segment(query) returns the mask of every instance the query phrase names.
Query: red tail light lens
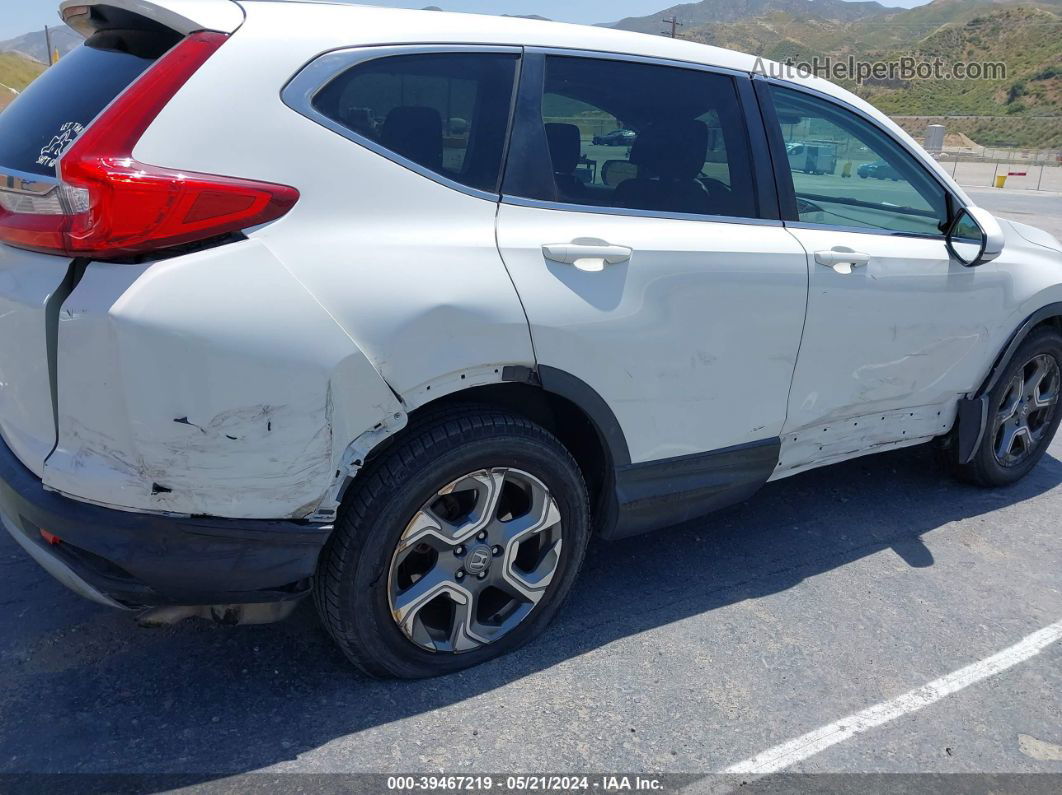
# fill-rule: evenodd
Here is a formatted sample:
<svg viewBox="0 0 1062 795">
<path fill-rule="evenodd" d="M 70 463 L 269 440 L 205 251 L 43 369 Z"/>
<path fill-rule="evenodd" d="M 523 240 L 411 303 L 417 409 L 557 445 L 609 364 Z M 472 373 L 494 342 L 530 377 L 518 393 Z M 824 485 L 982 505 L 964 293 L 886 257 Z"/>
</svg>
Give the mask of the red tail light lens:
<svg viewBox="0 0 1062 795">
<path fill-rule="evenodd" d="M 106 109 L 59 160 L 60 186 L 45 197 L 0 192 L 0 239 L 15 246 L 76 256 L 109 257 L 128 255 L 207 239 L 278 219 L 300 198 L 297 190 L 287 186 L 208 174 L 193 173 L 143 164 L 132 158 L 132 150 L 153 120 L 193 74 L 228 38 L 223 33 L 199 32 L 184 38 Z"/>
</svg>

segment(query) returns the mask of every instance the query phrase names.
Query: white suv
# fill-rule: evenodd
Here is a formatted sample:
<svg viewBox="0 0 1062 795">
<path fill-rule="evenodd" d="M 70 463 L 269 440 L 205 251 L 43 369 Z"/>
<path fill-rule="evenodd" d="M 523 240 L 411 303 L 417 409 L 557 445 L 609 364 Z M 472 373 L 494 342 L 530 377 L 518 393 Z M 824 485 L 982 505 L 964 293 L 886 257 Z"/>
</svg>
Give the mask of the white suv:
<svg viewBox="0 0 1062 795">
<path fill-rule="evenodd" d="M 864 101 L 822 80 L 765 76 L 758 58 L 698 44 L 588 27 L 434 12 L 247 0 L 66 0 L 62 16 L 87 37 L 0 116 L 0 509 L 8 531 L 49 572 L 85 596 L 115 607 L 204 606 L 238 617 L 252 605 L 289 605 L 312 591 L 325 625 L 350 659 L 371 674 L 417 677 L 457 670 L 514 648 L 544 629 L 571 588 L 591 533 L 612 539 L 674 524 L 748 497 L 766 482 L 859 455 L 932 441 L 960 475 L 989 487 L 1015 482 L 1036 464 L 1058 426 L 1062 322 L 1062 252 L 1052 236 L 982 211 L 904 132 Z M 858 180 L 860 165 L 881 160 L 896 171 L 896 181 Z M 794 166 L 791 145 L 811 142 L 830 157 Z"/>
</svg>

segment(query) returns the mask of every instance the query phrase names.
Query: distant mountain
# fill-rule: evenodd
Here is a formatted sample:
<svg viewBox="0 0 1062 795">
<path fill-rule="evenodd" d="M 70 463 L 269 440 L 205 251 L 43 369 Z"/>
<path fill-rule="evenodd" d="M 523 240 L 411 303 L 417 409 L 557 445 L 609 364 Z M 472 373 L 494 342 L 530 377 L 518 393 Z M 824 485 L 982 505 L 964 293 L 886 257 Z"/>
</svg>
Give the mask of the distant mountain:
<svg viewBox="0 0 1062 795">
<path fill-rule="evenodd" d="M 44 64 L 48 63 L 48 57 L 43 27 L 40 31 L 35 31 L 4 41 L 0 41 L 0 53 L 7 52 L 17 52 Z M 50 27 L 52 47 L 58 50 L 61 56 L 66 54 L 83 41 L 82 37 L 67 27 L 63 26 Z"/>
<path fill-rule="evenodd" d="M 886 16 L 897 13 L 898 9 L 888 8 L 877 2 L 848 2 L 844 0 L 704 0 L 700 2 L 677 5 L 646 16 L 628 18 L 603 25 L 625 30 L 655 34 L 661 33 L 664 26 L 663 19 L 674 17 L 686 30 L 707 24 L 727 23 L 760 17 L 777 12 L 785 13 L 798 17 L 810 16 L 828 20 L 849 21 Z"/>
<path fill-rule="evenodd" d="M 868 81 L 862 85 L 842 80 L 842 84 L 892 116 L 919 117 L 948 115 L 972 117 L 968 122 L 949 121 L 949 130 L 966 133 L 980 144 L 1062 148 L 1062 0 L 935 0 L 927 5 L 849 21 L 775 11 L 757 17 L 692 26 L 679 33 L 683 38 L 762 56 L 777 61 L 810 62 L 814 57 L 855 58 L 873 62 L 894 62 L 909 55 L 923 62 L 1003 63 L 1007 74 L 991 79 L 957 81 L 942 79 Z"/>
</svg>

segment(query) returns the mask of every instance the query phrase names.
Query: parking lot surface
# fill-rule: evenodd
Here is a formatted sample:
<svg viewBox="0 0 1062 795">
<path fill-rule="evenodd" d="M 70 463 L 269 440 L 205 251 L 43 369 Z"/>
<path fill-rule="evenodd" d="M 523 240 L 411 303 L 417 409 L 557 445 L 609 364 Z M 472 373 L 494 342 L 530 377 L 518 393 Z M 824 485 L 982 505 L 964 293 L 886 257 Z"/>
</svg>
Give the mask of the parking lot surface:
<svg viewBox="0 0 1062 795">
<path fill-rule="evenodd" d="M 349 668 L 319 627 L 308 601 L 281 625 L 231 628 L 195 621 L 160 629 L 139 628 L 131 617 L 83 601 L 52 580 L 3 535 L 0 547 L 0 772 L 182 773 L 203 784 L 246 772 L 598 772 L 715 772 L 992 657 L 1062 619 L 1062 442 L 1059 438 L 1034 473 L 1013 488 L 987 491 L 956 483 L 938 469 L 927 449 L 917 448 L 847 462 L 768 485 L 750 502 L 663 533 L 591 547 L 586 567 L 564 612 L 543 638 L 515 654 L 457 675 L 419 683 L 366 680 Z M 999 671 L 786 765 L 789 772 L 1062 772 L 1062 642 L 1053 642 Z M 976 199 L 1004 215 L 1058 229 L 1062 198 L 990 192 Z"/>
</svg>

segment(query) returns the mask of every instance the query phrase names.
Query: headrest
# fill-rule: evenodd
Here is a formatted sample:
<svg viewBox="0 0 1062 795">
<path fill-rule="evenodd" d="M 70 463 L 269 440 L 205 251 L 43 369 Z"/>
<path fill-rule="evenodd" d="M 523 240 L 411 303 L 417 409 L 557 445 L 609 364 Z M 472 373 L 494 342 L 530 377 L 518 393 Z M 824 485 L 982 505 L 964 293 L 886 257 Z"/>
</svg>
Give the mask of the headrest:
<svg viewBox="0 0 1062 795">
<path fill-rule="evenodd" d="M 653 123 L 640 132 L 631 152 L 630 161 L 640 167 L 640 177 L 658 177 L 670 179 L 695 179 L 701 171 L 707 156 L 708 130 L 706 123 L 697 120 L 675 120 Z"/>
<path fill-rule="evenodd" d="M 553 164 L 553 168 L 556 173 L 569 174 L 573 173 L 577 167 L 581 154 L 581 140 L 579 127 L 573 124 L 557 123 L 546 123 L 545 128 Z"/>
<path fill-rule="evenodd" d="M 437 169 L 442 166 L 443 137 L 441 116 L 435 108 L 416 106 L 399 106 L 389 112 L 381 129 L 380 144 L 400 155 L 428 168 Z"/>
</svg>

